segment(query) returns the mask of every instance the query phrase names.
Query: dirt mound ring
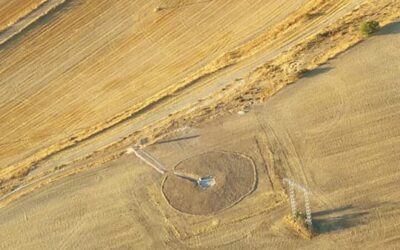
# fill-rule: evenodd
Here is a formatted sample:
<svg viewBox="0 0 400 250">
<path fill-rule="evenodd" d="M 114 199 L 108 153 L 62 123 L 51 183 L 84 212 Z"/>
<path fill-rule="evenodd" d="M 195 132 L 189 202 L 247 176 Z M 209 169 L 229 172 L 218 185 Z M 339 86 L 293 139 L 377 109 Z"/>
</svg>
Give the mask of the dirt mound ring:
<svg viewBox="0 0 400 250">
<path fill-rule="evenodd" d="M 162 191 L 166 199 L 170 205 L 181 212 L 198 215 L 203 215 L 216 213 L 224 209 L 231 207 L 253 191 L 255 187 L 257 175 L 254 163 L 250 158 L 241 154 L 229 152 L 209 152 L 183 160 L 175 166 L 175 171 L 183 173 L 192 176 L 214 176 L 216 184 L 210 188 L 204 189 L 200 188 L 196 183 L 173 175 L 166 176 L 162 185 Z"/>
</svg>

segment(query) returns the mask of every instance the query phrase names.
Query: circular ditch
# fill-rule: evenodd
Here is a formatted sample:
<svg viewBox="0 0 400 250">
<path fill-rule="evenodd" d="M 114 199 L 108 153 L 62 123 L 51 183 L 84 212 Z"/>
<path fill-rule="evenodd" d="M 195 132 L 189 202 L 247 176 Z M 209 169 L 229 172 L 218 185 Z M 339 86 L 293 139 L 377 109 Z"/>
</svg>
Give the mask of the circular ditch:
<svg viewBox="0 0 400 250">
<path fill-rule="evenodd" d="M 198 182 L 176 175 L 170 174 L 165 177 L 162 186 L 162 191 L 166 199 L 172 207 L 182 212 L 197 215 L 203 215 L 216 213 L 237 203 L 254 190 L 256 182 L 256 172 L 254 163 L 250 158 L 241 154 L 229 152 L 209 152 L 186 159 L 176 165 L 174 171 L 191 176 L 197 176 Z"/>
</svg>

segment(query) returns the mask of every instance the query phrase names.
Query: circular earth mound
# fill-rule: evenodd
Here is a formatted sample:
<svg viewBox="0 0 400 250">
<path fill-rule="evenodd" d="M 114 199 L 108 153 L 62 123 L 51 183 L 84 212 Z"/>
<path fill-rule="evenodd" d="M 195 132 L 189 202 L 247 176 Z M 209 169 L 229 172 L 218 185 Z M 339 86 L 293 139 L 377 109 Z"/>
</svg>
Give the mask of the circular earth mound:
<svg viewBox="0 0 400 250">
<path fill-rule="evenodd" d="M 243 155 L 237 153 L 219 152 L 209 152 L 189 158 L 179 163 L 174 170 L 179 173 L 198 178 L 205 177 L 213 177 L 213 185 L 206 188 L 202 187 L 197 183 L 189 178 L 184 178 L 171 174 L 166 176 L 163 182 L 162 189 L 164 195 L 171 206 L 180 211 L 186 213 L 199 215 L 203 215 L 215 213 L 231 206 L 235 204 L 254 190 L 256 182 L 256 172 L 254 163 L 251 159 Z"/>
</svg>

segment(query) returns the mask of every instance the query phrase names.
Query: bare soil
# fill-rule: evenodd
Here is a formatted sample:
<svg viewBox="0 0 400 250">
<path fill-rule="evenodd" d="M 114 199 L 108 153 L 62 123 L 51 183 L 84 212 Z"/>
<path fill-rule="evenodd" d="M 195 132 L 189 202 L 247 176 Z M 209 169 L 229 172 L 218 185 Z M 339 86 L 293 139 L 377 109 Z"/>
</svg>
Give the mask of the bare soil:
<svg viewBox="0 0 400 250">
<path fill-rule="evenodd" d="M 216 213 L 229 207 L 235 204 L 249 194 L 254 190 L 257 178 L 253 161 L 248 157 L 236 153 L 224 152 L 208 152 L 185 160 L 179 163 L 174 170 L 187 175 L 200 177 L 211 176 L 215 179 L 216 183 L 215 185 L 206 189 L 202 188 L 196 183 L 175 175 L 168 175 L 163 182 L 162 189 L 167 200 L 173 207 L 182 212 L 191 214 L 204 215 Z"/>
</svg>

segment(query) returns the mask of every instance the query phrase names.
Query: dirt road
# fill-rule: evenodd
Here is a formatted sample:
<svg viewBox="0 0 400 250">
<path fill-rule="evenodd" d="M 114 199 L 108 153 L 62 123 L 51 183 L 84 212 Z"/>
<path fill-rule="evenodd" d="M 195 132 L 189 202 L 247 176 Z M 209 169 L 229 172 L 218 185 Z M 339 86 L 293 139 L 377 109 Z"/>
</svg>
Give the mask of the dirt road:
<svg viewBox="0 0 400 250">
<path fill-rule="evenodd" d="M 400 244 L 399 231 L 400 210 L 398 204 L 400 197 L 398 168 L 400 144 L 400 89 L 398 84 L 400 31 L 400 24 L 396 23 L 369 40 L 351 49 L 317 70 L 310 72 L 295 84 L 288 86 L 264 104 L 256 107 L 246 115 L 228 114 L 203 124 L 198 128 L 189 128 L 171 135 L 162 142 L 147 148 L 166 165 L 172 167 L 184 159 L 209 151 L 239 152 L 253 159 L 256 166 L 258 180 L 256 190 L 233 207 L 213 215 L 195 216 L 180 213 L 171 207 L 164 198 L 161 191 L 162 176 L 131 155 L 126 155 L 99 168 L 60 180 L 12 203 L 0 210 L 1 249 L 77 248 L 90 249 L 101 247 L 154 249 L 159 248 L 218 247 L 224 249 L 258 248 L 263 249 L 322 249 L 339 248 L 348 249 L 381 248 L 394 249 Z M 315 225 L 321 235 L 311 240 L 302 239 L 281 221 L 283 216 L 290 212 L 282 190 L 281 179 L 284 175 L 311 189 L 313 194 L 311 201 Z"/>
<path fill-rule="evenodd" d="M 318 15 L 300 28 L 292 27 L 289 35 L 284 32 L 271 41 L 252 50 L 243 59 L 233 65 L 187 82 L 198 70 L 209 70 L 209 63 L 223 53 L 249 41 L 293 15 L 305 1 L 299 1 L 266 3 L 241 1 L 237 2 L 216 1 L 187 5 L 159 12 L 153 12 L 157 2 L 122 2 L 115 3 L 92 1 L 72 2 L 64 9 L 52 14 L 47 21 L 27 31 L 25 35 L 8 43 L 0 52 L 2 58 L 1 77 L 4 108 L 2 119 L 8 122 L 1 124 L 3 146 L 1 153 L 2 175 L 12 175 L 20 166 L 29 167 L 37 161 L 57 152 L 62 152 L 53 156 L 60 165 L 83 157 L 139 130 L 166 118 L 172 113 L 185 108 L 230 85 L 253 69 L 338 19 L 359 5 L 362 1 L 340 1 L 324 6 L 324 15 Z M 54 158 L 41 163 L 45 170 L 54 166 Z M 172 90 L 182 85 L 186 86 L 177 92 Z M 206 101 L 198 107 L 209 105 Z"/>
</svg>

